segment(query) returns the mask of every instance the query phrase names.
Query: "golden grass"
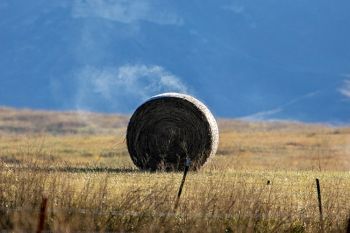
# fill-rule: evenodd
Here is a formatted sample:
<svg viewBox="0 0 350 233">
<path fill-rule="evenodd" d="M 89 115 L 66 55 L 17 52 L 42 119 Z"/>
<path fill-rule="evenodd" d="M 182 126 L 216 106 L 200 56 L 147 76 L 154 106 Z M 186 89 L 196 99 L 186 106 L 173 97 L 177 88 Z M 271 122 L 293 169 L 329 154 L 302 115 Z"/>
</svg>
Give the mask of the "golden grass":
<svg viewBox="0 0 350 233">
<path fill-rule="evenodd" d="M 315 183 L 315 177 L 320 178 L 322 190 L 326 232 L 345 232 L 346 224 L 350 211 L 348 199 L 350 195 L 350 129 L 285 122 L 244 122 L 228 120 L 220 120 L 220 144 L 217 156 L 210 161 L 198 172 L 190 172 L 184 188 L 179 207 L 175 212 L 173 208 L 182 173 L 150 173 L 138 171 L 132 163 L 125 147 L 125 116 L 105 116 L 91 113 L 86 116 L 69 113 L 36 112 L 25 110 L 1 109 L 0 114 L 0 230 L 15 232 L 34 232 L 37 226 L 40 202 L 43 195 L 48 196 L 48 209 L 45 230 L 56 232 L 318 232 L 320 228 Z M 55 124 L 61 122 L 55 130 L 46 126 Z"/>
</svg>

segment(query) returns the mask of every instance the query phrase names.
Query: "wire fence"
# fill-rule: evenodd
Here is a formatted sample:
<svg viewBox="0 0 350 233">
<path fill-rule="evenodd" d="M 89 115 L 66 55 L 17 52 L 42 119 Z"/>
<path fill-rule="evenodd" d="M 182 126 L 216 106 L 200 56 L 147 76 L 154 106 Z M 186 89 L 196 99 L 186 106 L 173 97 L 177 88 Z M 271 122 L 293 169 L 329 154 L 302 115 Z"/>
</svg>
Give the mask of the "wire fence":
<svg viewBox="0 0 350 233">
<path fill-rule="evenodd" d="M 196 219 L 234 219 L 238 217 L 251 217 L 253 214 L 255 218 L 267 216 L 279 218 L 290 218 L 300 216 L 305 220 L 318 218 L 317 215 L 307 216 L 304 209 L 296 211 L 287 212 L 283 211 L 276 211 L 270 210 L 269 212 L 249 211 L 241 211 L 238 213 L 194 213 L 196 212 L 187 213 L 179 211 L 175 211 L 175 212 L 171 210 L 167 212 L 157 211 L 152 211 L 144 212 L 146 211 L 110 210 L 101 210 L 82 208 L 70 208 L 56 207 L 53 209 L 49 209 L 48 212 L 56 213 L 75 214 L 81 215 L 100 216 L 118 216 L 123 217 L 127 216 L 136 217 L 145 217 L 145 216 L 157 218 L 164 217 L 177 217 L 177 218 L 185 216 L 189 218 Z M 8 208 L 0 207 L 0 211 L 4 213 L 14 213 L 19 212 L 28 213 L 36 215 L 39 215 L 39 208 L 23 207 L 12 208 Z M 343 209 L 345 210 L 350 212 L 350 209 Z"/>
<path fill-rule="evenodd" d="M 304 221 L 317 221 L 320 215 L 320 221 L 323 225 L 324 218 L 327 218 L 330 212 L 349 216 L 350 212 L 350 206 L 345 205 L 341 206 L 337 205 L 323 205 L 321 198 L 321 188 L 319 182 L 316 190 L 316 185 L 308 184 L 303 185 L 310 190 L 305 191 L 300 190 L 286 194 L 290 196 L 296 196 L 300 194 L 314 195 L 314 201 L 306 200 L 299 200 L 298 204 L 292 201 L 288 202 L 274 198 L 267 200 L 263 198 L 252 203 L 248 201 L 240 200 L 240 206 L 247 206 L 247 208 L 237 210 L 233 209 L 231 214 L 226 211 L 198 212 L 191 210 L 184 211 L 171 208 L 172 203 L 169 202 L 169 211 L 150 211 L 120 210 L 105 208 L 83 208 L 59 206 L 55 206 L 47 208 L 47 202 L 51 201 L 44 197 L 40 207 L 36 205 L 20 206 L 15 202 L 2 202 L 0 206 L 0 214 L 6 215 L 18 213 L 22 213 L 29 214 L 33 216 L 39 216 L 38 231 L 40 233 L 46 232 L 43 229 L 46 214 L 67 214 L 84 215 L 96 217 L 102 216 L 115 217 L 138 217 L 165 218 L 178 218 L 189 217 L 193 219 L 234 219 L 242 217 L 260 219 L 260 218 L 281 219 L 301 219 Z M 274 186 L 291 188 L 295 188 L 294 184 L 279 183 L 277 184 L 270 181 L 265 184 L 260 182 L 245 182 L 241 184 L 237 181 L 235 184 L 256 186 L 263 185 L 268 190 L 272 190 Z M 280 194 L 286 195 L 285 189 L 275 190 Z M 338 187 L 339 190 L 344 190 L 349 191 L 346 187 Z M 76 191 L 64 191 L 76 194 L 80 193 Z M 44 192 L 49 192 L 50 190 L 41 189 Z M 320 212 L 318 217 L 317 212 L 318 207 Z M 322 213 L 322 206 L 324 211 Z M 262 209 L 258 207 L 263 207 Z"/>
<path fill-rule="evenodd" d="M 299 197 L 300 193 L 297 193 L 287 194 L 281 191 L 276 194 L 283 194 L 283 197 L 288 196 L 289 198 L 294 197 L 294 198 L 287 202 L 284 198 L 280 198 L 277 196 L 265 196 L 255 200 L 252 204 L 251 200 L 239 200 L 239 204 L 243 206 L 254 206 L 252 207 L 260 206 L 264 207 L 265 206 L 270 208 L 270 210 L 276 209 L 280 209 L 297 212 L 298 211 L 317 210 L 318 206 L 317 199 L 317 194 L 316 190 L 307 191 L 301 192 L 301 194 L 308 194 L 303 197 L 310 197 L 314 200 L 306 199 L 300 199 Z M 79 208 L 59 206 L 55 206 L 52 211 L 57 211 L 73 213 L 79 213 L 83 214 L 85 213 L 105 215 L 105 214 L 126 215 L 135 215 L 135 216 L 144 212 L 127 211 L 103 210 L 99 209 L 99 210 L 88 208 Z M 21 202 L 13 201 L 14 202 L 0 202 L 0 210 L 3 211 L 18 212 L 22 211 L 29 212 L 34 212 L 38 209 L 36 208 L 26 206 L 18 206 Z M 348 203 L 344 203 L 345 205 L 334 205 L 328 203 L 325 207 L 326 210 L 347 211 L 350 213 L 350 205 L 346 205 Z M 84 191 L 72 191 L 66 190 L 61 193 L 69 193 L 79 195 Z M 169 215 L 173 215 L 173 213 L 165 212 L 160 212 L 159 216 Z M 45 190 L 40 193 L 49 193 L 50 190 Z M 28 205 L 29 203 L 22 202 L 23 205 Z M 171 205 L 172 201 L 169 201 L 169 205 Z"/>
</svg>

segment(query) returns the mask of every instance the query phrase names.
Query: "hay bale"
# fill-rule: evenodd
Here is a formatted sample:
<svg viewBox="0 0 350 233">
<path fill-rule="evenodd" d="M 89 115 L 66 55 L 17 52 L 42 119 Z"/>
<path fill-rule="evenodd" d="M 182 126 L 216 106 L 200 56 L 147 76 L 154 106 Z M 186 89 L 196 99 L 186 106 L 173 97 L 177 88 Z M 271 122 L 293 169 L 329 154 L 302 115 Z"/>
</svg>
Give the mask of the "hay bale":
<svg viewBox="0 0 350 233">
<path fill-rule="evenodd" d="M 143 170 L 161 170 L 170 171 L 183 170 L 186 157 L 191 158 L 191 169 L 197 169 L 203 165 L 209 157 L 215 156 L 218 144 L 218 129 L 217 124 L 213 116 L 207 107 L 197 99 L 188 95 L 173 93 L 165 93 L 153 97 L 138 107 L 130 119 L 127 130 L 127 145 L 129 153 L 135 165 Z"/>
</svg>

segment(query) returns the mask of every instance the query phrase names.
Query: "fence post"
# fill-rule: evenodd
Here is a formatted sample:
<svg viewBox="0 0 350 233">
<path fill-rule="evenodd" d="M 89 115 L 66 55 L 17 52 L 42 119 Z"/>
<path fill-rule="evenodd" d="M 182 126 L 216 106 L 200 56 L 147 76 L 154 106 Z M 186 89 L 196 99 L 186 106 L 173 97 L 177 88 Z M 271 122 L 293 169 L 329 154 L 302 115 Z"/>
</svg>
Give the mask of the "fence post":
<svg viewBox="0 0 350 233">
<path fill-rule="evenodd" d="M 40 206 L 39 220 L 37 229 L 36 233 L 42 233 L 42 232 L 44 228 L 44 226 L 46 214 L 47 200 L 48 200 L 47 197 L 43 196 L 42 199 L 41 208 Z"/>
<path fill-rule="evenodd" d="M 316 178 L 316 184 L 318 199 L 318 203 L 320 216 L 321 232 L 324 233 L 324 224 L 323 215 L 322 202 L 321 195 L 320 182 L 318 178 Z"/>
<path fill-rule="evenodd" d="M 190 164 L 191 166 L 191 162 L 190 158 L 187 157 L 185 163 L 185 165 L 183 177 L 178 191 L 177 198 L 175 203 L 174 210 L 176 210 L 178 206 L 179 201 L 182 191 L 186 178 L 187 174 L 189 170 Z"/>
</svg>

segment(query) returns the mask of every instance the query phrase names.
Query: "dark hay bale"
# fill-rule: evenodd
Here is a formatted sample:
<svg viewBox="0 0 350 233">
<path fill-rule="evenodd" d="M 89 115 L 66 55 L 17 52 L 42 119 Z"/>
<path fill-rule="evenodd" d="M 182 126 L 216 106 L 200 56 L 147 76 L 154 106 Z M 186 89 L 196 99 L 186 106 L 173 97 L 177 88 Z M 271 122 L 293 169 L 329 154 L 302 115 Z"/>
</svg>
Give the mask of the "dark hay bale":
<svg viewBox="0 0 350 233">
<path fill-rule="evenodd" d="M 213 116 L 205 105 L 196 99 L 187 95 L 175 93 L 166 93 L 154 97 L 142 104 L 133 114 L 129 122 L 127 132 L 127 144 L 129 153 L 135 165 L 143 170 L 161 170 L 170 171 L 183 170 L 186 157 L 191 158 L 191 168 L 195 170 L 202 166 L 206 162 L 208 158 L 215 155 L 218 144 L 218 129 L 217 124 Z"/>
</svg>

